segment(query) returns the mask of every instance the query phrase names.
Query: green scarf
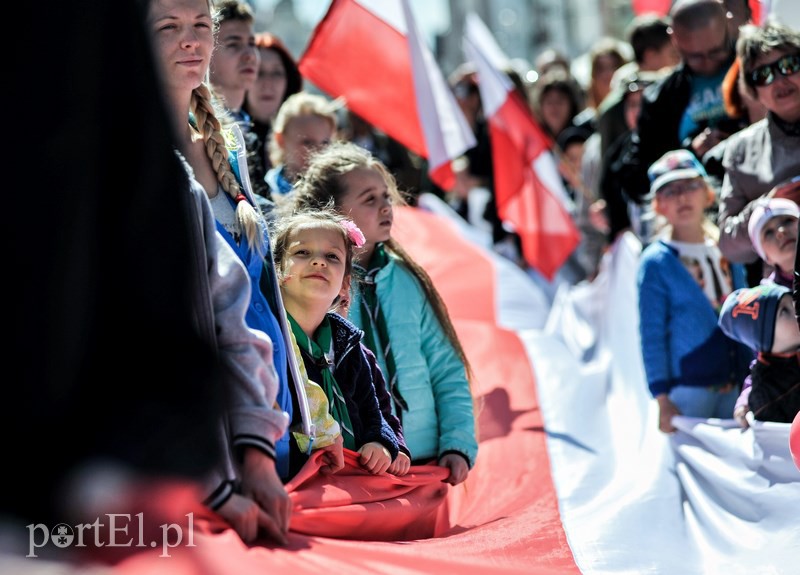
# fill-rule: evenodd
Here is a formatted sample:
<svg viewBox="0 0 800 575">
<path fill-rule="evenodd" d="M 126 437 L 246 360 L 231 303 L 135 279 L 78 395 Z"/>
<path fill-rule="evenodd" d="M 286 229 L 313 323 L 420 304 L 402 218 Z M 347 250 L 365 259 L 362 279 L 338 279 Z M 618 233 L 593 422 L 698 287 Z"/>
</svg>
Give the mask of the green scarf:
<svg viewBox="0 0 800 575">
<path fill-rule="evenodd" d="M 333 374 L 333 348 L 332 329 L 327 316 L 315 333 L 315 340 L 310 339 L 291 315 L 287 312 L 289 322 L 299 348 L 311 356 L 315 364 L 321 368 L 322 381 L 318 382 L 327 396 L 331 415 L 340 425 L 345 447 L 352 450 L 357 450 L 352 425 L 344 396 Z M 328 349 L 327 355 L 323 350 Z"/>
<path fill-rule="evenodd" d="M 354 266 L 361 277 L 358 283 L 361 295 L 361 303 L 364 314 L 369 321 L 363 321 L 364 339 L 364 344 L 377 355 L 382 355 L 385 361 L 387 371 L 385 375 L 388 389 L 395 402 L 397 418 L 402 419 L 402 410 L 408 411 L 408 405 L 396 387 L 397 373 L 386 322 L 377 295 L 375 277 L 379 271 L 389 263 L 389 257 L 386 253 L 382 243 L 378 243 L 368 264 L 368 270 L 356 265 Z"/>
</svg>

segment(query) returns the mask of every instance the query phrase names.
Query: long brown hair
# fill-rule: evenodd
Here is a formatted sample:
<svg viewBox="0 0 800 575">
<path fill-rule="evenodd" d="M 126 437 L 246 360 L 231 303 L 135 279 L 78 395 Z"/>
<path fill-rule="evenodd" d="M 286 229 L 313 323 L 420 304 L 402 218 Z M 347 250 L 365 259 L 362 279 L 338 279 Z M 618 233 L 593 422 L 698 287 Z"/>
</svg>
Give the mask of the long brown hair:
<svg viewBox="0 0 800 575">
<path fill-rule="evenodd" d="M 361 168 L 377 171 L 386 183 L 394 205 L 408 205 L 398 188 L 395 178 L 382 162 L 367 150 L 351 142 L 336 140 L 312 156 L 305 173 L 294 187 L 294 209 L 323 209 L 332 199 L 337 208 L 347 191 L 342 182 L 345 174 Z M 393 237 L 383 244 L 388 253 L 398 258 L 409 270 L 419 282 L 439 321 L 448 339 L 465 367 L 467 379 L 471 382 L 473 378 L 473 373 L 466 355 L 451 321 L 446 305 L 427 272 L 410 256 Z"/>
</svg>

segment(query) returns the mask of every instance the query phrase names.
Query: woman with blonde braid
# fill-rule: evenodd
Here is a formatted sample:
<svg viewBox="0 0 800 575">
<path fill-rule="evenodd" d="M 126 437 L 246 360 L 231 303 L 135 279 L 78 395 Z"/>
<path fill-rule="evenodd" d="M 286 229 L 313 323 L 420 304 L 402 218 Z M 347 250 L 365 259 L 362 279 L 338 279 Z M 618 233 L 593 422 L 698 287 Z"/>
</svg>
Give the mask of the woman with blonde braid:
<svg viewBox="0 0 800 575">
<path fill-rule="evenodd" d="M 249 184 L 243 139 L 235 122 L 222 126 L 214 96 L 206 82 L 217 26 L 210 0 L 150 0 L 147 4 L 147 21 L 173 121 L 178 150 L 186 159 L 210 200 L 219 233 L 232 248 L 247 269 L 251 287 L 250 300 L 245 319 L 248 327 L 264 332 L 272 340 L 274 367 L 277 371 L 279 386 L 276 404 L 291 417 L 294 405 L 298 407 L 301 430 L 310 437 L 312 432 L 305 391 L 294 353 L 287 353 L 293 346 L 272 260 L 266 221 L 257 209 Z M 274 452 L 251 436 L 234 436 L 232 440 L 240 456 L 242 491 L 249 495 L 271 515 L 276 517 L 284 533 L 288 527 L 290 506 L 281 480 L 288 480 L 290 442 L 293 435 L 288 431 L 276 442 Z M 342 468 L 343 460 L 339 443 L 338 453 L 334 447 L 326 454 L 330 470 Z"/>
</svg>

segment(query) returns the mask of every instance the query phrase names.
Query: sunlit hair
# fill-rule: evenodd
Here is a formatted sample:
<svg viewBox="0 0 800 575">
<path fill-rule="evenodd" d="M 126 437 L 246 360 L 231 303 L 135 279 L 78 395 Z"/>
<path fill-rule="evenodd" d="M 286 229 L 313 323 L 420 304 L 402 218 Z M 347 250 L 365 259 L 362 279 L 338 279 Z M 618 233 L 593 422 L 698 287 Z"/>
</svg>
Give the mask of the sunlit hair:
<svg viewBox="0 0 800 575">
<path fill-rule="evenodd" d="M 326 229 L 338 231 L 341 235 L 345 249 L 344 281 L 352 276 L 353 255 L 359 249 L 351 236 L 348 227 L 348 222 L 353 223 L 348 218 L 336 211 L 332 202 L 328 206 L 317 209 L 302 209 L 278 218 L 272 228 L 273 254 L 275 264 L 279 277 L 283 280 L 289 253 L 290 241 L 294 232 L 300 229 Z"/>
<path fill-rule="evenodd" d="M 329 206 L 332 199 L 337 209 L 348 190 L 343 183 L 345 175 L 357 169 L 368 169 L 379 173 L 386 183 L 393 205 L 403 205 L 407 203 L 398 189 L 395 178 L 382 162 L 365 149 L 349 141 L 336 141 L 317 152 L 310 157 L 307 169 L 294 188 L 294 210 L 323 209 Z M 393 237 L 383 244 L 388 253 L 400 259 L 418 280 L 447 336 L 465 367 L 467 379 L 472 380 L 472 370 L 451 321 L 445 304 L 427 272 L 404 250 Z"/>
<path fill-rule="evenodd" d="M 737 56 L 724 78 L 721 85 L 721 90 L 723 98 L 723 105 L 726 113 L 729 117 L 738 119 L 747 117 L 747 109 L 740 92 L 740 87 L 743 81 L 740 72 L 740 60 Z"/>
<path fill-rule="evenodd" d="M 247 2 L 240 0 L 222 0 L 214 3 L 217 14 L 219 23 L 230 21 L 241 21 L 251 23 L 255 22 L 255 15 L 252 7 Z"/>
<path fill-rule="evenodd" d="M 218 99 L 213 98 L 211 89 L 204 83 L 193 90 L 189 109 L 196 121 L 196 134 L 192 137 L 204 140 L 206 153 L 210 160 L 220 186 L 236 203 L 235 214 L 240 226 L 250 245 L 261 255 L 265 254 L 264 234 L 266 230 L 266 223 L 263 217 L 247 199 L 243 199 L 243 190 L 239 184 L 229 162 L 229 146 L 235 146 L 231 136 L 224 133 L 219 117 L 224 115 L 215 104 Z"/>
<path fill-rule="evenodd" d="M 648 13 L 635 16 L 626 29 L 626 36 L 631 47 L 634 53 L 634 60 L 640 64 L 644 62 L 645 55 L 648 50 L 660 51 L 665 45 L 671 41 L 668 32 L 670 19 L 668 17 L 659 15 L 655 13 Z"/>
<path fill-rule="evenodd" d="M 708 27 L 713 21 L 727 21 L 727 8 L 718 0 L 677 0 L 670 9 L 671 25 L 672 30 L 678 29 L 689 32 L 699 30 Z"/>
<path fill-rule="evenodd" d="M 336 133 L 337 119 L 336 111 L 341 104 L 337 101 L 331 101 L 323 96 L 302 91 L 288 97 L 281 105 L 276 116 L 268 145 L 270 161 L 274 167 L 283 164 L 285 159 L 284 150 L 277 141 L 276 134 L 283 134 L 290 121 L 296 118 L 304 116 L 316 116 L 322 118 L 330 124 L 332 133 Z"/>
</svg>

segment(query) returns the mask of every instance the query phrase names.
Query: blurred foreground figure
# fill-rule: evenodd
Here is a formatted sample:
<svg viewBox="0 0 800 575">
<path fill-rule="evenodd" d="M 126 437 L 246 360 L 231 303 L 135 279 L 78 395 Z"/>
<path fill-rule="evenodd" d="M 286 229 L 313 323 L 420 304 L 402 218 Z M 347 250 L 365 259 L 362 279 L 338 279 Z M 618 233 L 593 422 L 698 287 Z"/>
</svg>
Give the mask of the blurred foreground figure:
<svg viewBox="0 0 800 575">
<path fill-rule="evenodd" d="M 11 132 L 22 139 L 24 152 L 35 164 L 12 170 L 11 188 L 22 192 L 19 213 L 11 218 L 12 270 L 16 286 L 5 366 L 15 376 L 7 380 L 2 431 L 6 456 L 17 464 L 7 476 L 0 502 L 0 528 L 28 539 L 26 524 L 41 523 L 51 527 L 81 514 L 70 486 L 89 469 L 103 469 L 126 484 L 152 480 L 192 484 L 219 461 L 215 426 L 225 406 L 213 349 L 196 334 L 191 307 L 191 271 L 205 263 L 192 260 L 186 173 L 176 157 L 148 43 L 135 3 L 91 1 L 79 8 L 57 2 L 37 16 L 38 34 L 29 36 L 31 43 L 58 36 L 62 40 L 58 65 L 44 75 L 13 69 L 27 64 L 12 62 L 12 73 L 26 79 L 31 114 L 10 114 Z M 91 478 L 102 488 L 104 474 L 92 473 Z"/>
</svg>

